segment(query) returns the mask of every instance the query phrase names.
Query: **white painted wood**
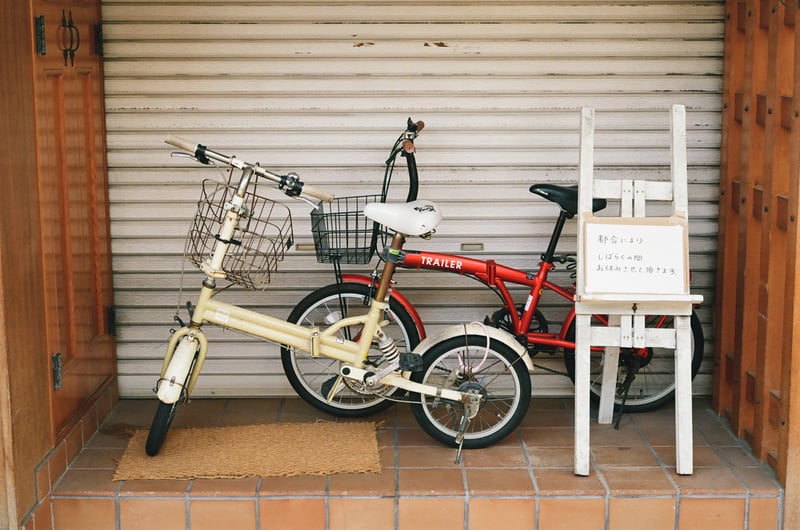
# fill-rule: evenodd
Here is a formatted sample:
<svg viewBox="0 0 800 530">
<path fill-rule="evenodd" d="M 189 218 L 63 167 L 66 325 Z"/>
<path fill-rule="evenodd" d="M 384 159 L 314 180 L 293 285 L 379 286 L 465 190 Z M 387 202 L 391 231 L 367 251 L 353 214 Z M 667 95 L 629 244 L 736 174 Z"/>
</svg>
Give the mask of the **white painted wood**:
<svg viewBox="0 0 800 530">
<path fill-rule="evenodd" d="M 675 398 L 676 462 L 676 470 L 678 474 L 688 475 L 693 473 L 693 434 L 691 380 L 691 374 L 690 317 L 678 315 L 675 319 L 675 327 L 677 342 L 675 350 Z"/>
<path fill-rule="evenodd" d="M 590 327 L 589 334 L 589 348 L 593 344 L 601 344 L 606 345 L 604 352 L 604 363 L 602 376 L 601 397 L 601 402 L 608 403 L 613 403 L 616 389 L 617 369 L 619 354 L 619 347 L 628 342 L 625 337 L 626 330 L 624 329 L 623 322 L 630 324 L 630 315 L 610 315 L 608 329 L 613 335 L 616 331 L 616 340 L 611 338 L 604 340 L 599 337 L 595 337 L 594 330 L 600 331 L 601 328 Z M 598 412 L 598 424 L 610 424 L 613 419 L 613 408 L 601 407 Z M 583 387 L 576 384 L 576 389 Z"/>
<path fill-rule="evenodd" d="M 589 237 L 596 237 L 587 227 L 596 222 L 591 206 L 595 198 L 620 199 L 619 223 L 635 235 L 637 226 L 664 226 L 665 218 L 647 217 L 646 203 L 656 198 L 672 202 L 670 222 L 679 219 L 674 228 L 688 232 L 688 189 L 685 132 L 685 107 L 673 104 L 670 117 L 671 127 L 670 141 L 672 157 L 671 186 L 650 186 L 643 180 L 604 181 L 595 178 L 592 155 L 595 114 L 593 109 L 582 109 L 578 227 L 578 288 L 576 294 L 576 374 L 581 373 L 581 379 L 576 376 L 575 393 L 575 473 L 581 475 L 589 474 L 589 420 L 583 410 L 590 393 L 589 371 L 591 346 L 604 346 L 598 424 L 612 423 L 618 370 L 619 347 L 646 347 L 656 344 L 671 343 L 674 348 L 675 378 L 676 470 L 680 475 L 693 473 L 691 369 L 692 362 L 690 316 L 693 305 L 702 301 L 702 296 L 689 294 L 688 281 L 683 289 L 658 292 L 663 282 L 653 282 L 651 292 L 641 293 L 616 283 L 609 283 L 608 292 L 592 293 L 587 280 L 591 260 L 598 251 Z M 644 316 L 651 309 L 653 314 L 674 315 L 674 328 L 650 335 L 645 328 Z M 661 238 L 656 242 L 645 239 L 645 244 L 667 245 L 670 255 L 684 255 L 683 262 L 688 267 L 688 241 L 684 235 L 676 239 Z M 592 314 L 609 315 L 608 326 L 592 326 Z M 647 193 L 652 190 L 654 198 Z"/>
<path fill-rule="evenodd" d="M 446 216 L 432 242 L 410 241 L 412 247 L 459 253 L 463 244 L 482 244 L 485 250 L 466 252 L 531 271 L 547 242 L 557 207 L 526 192 L 533 182 L 576 183 L 578 174 L 580 107 L 595 106 L 599 111 L 594 165 L 598 176 L 615 179 L 668 178 L 670 159 L 663 109 L 676 102 L 687 105 L 693 288 L 713 299 L 715 275 L 724 8 L 717 1 L 575 2 L 568 4 L 522 0 L 446 2 L 412 0 L 401 3 L 339 0 L 262 2 L 103 0 L 104 59 L 115 300 L 117 305 L 120 384 L 122 396 L 149 395 L 176 305 L 192 293 L 178 297 L 183 240 L 197 200 L 199 180 L 215 173 L 169 156 L 163 137 L 176 133 L 251 158 L 282 171 L 296 170 L 304 179 L 344 195 L 373 190 L 381 184 L 385 154 L 409 115 L 428 124 L 417 143 L 422 195 L 439 203 Z M 267 395 L 287 392 L 276 346 L 226 334 L 213 342 L 197 395 Z M 400 271 L 397 286 L 417 303 L 430 330 L 486 316 L 498 308 L 497 298 L 473 281 L 440 273 Z M 230 292 L 245 304 L 282 317 L 313 287 L 333 280 L 329 267 L 315 263 L 307 208 L 291 202 L 297 244 L 265 293 Z M 569 378 L 539 370 L 534 377 L 534 395 L 572 395 Z M 708 340 L 705 362 L 695 392 L 711 394 L 711 307 L 700 309 Z M 557 330 L 570 302 L 546 295 L 542 308 L 552 330 Z M 568 222 L 558 252 L 576 252 L 577 225 Z M 535 362 L 563 372 L 563 357 L 540 354 Z M 552 274 L 560 284 L 571 285 L 570 271 L 561 269 Z M 200 276 L 187 269 L 184 287 L 194 290 Z M 263 359 L 245 379 L 238 367 L 256 359 Z"/>
<path fill-rule="evenodd" d="M 577 475 L 589 476 L 590 467 L 590 396 L 588 391 L 579 391 L 579 389 L 588 389 L 590 384 L 590 353 L 591 313 L 577 313 L 576 318 L 575 378 L 575 398 L 574 471 Z"/>
</svg>

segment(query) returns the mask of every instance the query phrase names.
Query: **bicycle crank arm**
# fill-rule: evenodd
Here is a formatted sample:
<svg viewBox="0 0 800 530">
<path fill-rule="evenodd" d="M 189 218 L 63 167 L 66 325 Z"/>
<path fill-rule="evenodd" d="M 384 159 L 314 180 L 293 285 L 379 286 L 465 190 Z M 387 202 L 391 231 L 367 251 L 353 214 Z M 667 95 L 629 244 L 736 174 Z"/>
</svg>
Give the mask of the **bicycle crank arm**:
<svg viewBox="0 0 800 530">
<path fill-rule="evenodd" d="M 373 383 L 378 383 L 391 386 L 395 386 L 412 392 L 443 399 L 461 403 L 468 399 L 469 395 L 463 392 L 447 389 L 425 384 L 417 383 L 406 378 L 395 372 L 391 373 Z M 357 381 L 361 383 L 372 381 L 373 372 L 350 366 L 345 366 L 341 368 L 340 373 L 343 377 Z"/>
</svg>

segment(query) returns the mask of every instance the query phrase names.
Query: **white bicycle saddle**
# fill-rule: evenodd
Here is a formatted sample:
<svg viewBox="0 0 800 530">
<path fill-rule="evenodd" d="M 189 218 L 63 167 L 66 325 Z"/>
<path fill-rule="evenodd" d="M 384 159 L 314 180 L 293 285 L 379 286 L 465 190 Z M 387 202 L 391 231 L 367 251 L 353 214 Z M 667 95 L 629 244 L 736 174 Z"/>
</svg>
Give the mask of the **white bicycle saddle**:
<svg viewBox="0 0 800 530">
<path fill-rule="evenodd" d="M 407 203 L 369 203 L 364 208 L 364 213 L 366 217 L 402 234 L 410 236 L 419 236 L 432 231 L 440 222 L 442 217 L 437 205 L 431 201 L 423 200 L 418 200 Z"/>
</svg>

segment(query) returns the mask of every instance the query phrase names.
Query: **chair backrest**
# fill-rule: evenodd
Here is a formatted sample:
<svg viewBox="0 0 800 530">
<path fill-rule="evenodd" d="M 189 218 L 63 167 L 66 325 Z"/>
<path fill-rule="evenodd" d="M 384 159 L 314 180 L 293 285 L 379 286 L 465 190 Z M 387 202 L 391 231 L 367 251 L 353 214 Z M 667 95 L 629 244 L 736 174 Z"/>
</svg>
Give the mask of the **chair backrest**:
<svg viewBox="0 0 800 530">
<path fill-rule="evenodd" d="M 680 295 L 689 293 L 688 272 L 688 205 L 685 107 L 674 104 L 671 114 L 671 181 L 636 179 L 594 179 L 594 109 L 584 107 L 581 114 L 580 171 L 578 222 L 578 256 L 577 297 L 605 294 L 618 297 L 628 295 Z M 619 216 L 596 215 L 592 212 L 591 203 L 596 197 L 619 203 Z M 647 215 L 652 203 L 668 204 L 668 211 L 659 215 Z"/>
</svg>

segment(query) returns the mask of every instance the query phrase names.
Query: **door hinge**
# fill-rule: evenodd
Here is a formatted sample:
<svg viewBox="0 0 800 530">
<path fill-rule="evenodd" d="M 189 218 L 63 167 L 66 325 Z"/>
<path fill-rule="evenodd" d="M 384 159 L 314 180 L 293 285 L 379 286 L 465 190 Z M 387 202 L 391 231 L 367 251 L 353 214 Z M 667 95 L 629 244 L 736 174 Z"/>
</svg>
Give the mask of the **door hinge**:
<svg viewBox="0 0 800 530">
<path fill-rule="evenodd" d="M 116 336 L 116 331 L 117 327 L 116 320 L 116 309 L 114 305 L 109 305 L 111 306 L 106 306 L 106 318 L 107 334 L 111 336 Z"/>
<path fill-rule="evenodd" d="M 34 17 L 35 39 L 35 50 L 36 54 L 41 55 L 46 55 L 45 23 L 45 19 L 44 15 Z"/>
<path fill-rule="evenodd" d="M 63 381 L 62 362 L 62 358 L 61 353 L 56 353 L 51 356 L 52 368 L 53 386 L 54 390 L 61 390 Z"/>
<path fill-rule="evenodd" d="M 103 34 L 102 23 L 94 24 L 94 45 L 95 55 L 99 57 L 103 57 Z"/>
</svg>

